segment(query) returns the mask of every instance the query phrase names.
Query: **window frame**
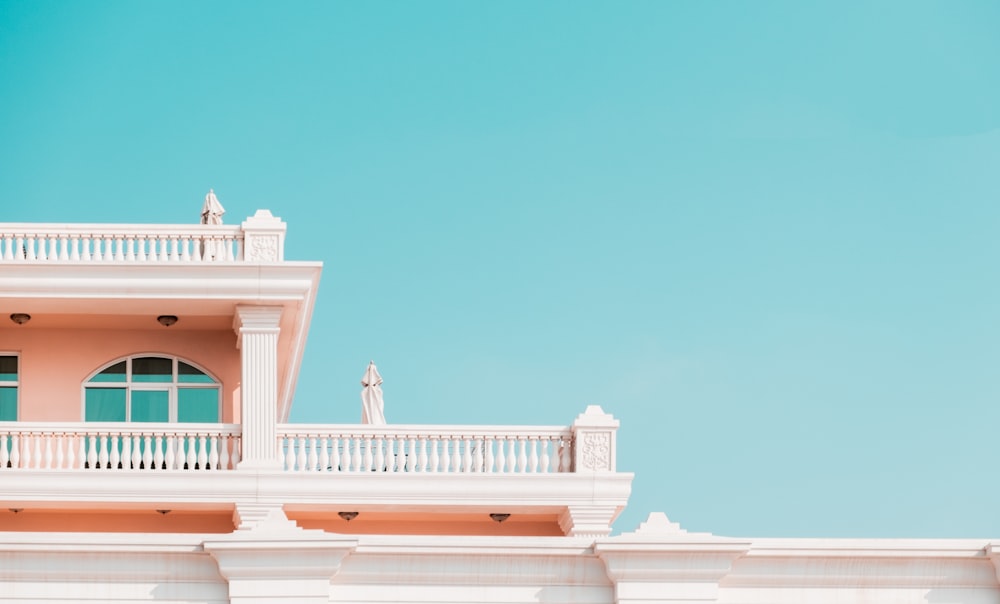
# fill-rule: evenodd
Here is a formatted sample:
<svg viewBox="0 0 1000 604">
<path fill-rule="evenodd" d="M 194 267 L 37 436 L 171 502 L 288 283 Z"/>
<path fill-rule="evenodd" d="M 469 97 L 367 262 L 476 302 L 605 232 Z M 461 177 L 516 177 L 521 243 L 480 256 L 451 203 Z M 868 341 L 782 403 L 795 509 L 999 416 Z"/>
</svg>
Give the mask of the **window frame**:
<svg viewBox="0 0 1000 604">
<path fill-rule="evenodd" d="M 0 357 L 12 357 L 16 359 L 16 371 L 14 380 L 6 380 L 0 379 L 0 388 L 14 388 L 15 396 L 15 416 L 13 420 L 0 420 L 1 421 L 20 421 L 20 376 L 22 369 L 21 356 L 20 352 L 12 351 L 0 350 Z"/>
<path fill-rule="evenodd" d="M 207 423 L 218 423 L 222 421 L 222 396 L 223 384 L 215 375 L 200 365 L 178 355 L 156 352 L 142 352 L 120 357 L 104 364 L 88 375 L 81 385 L 81 421 L 87 422 L 87 389 L 125 389 L 125 423 L 147 423 L 134 421 L 132 417 L 132 391 L 152 391 L 167 392 L 168 400 L 168 419 L 164 422 L 152 422 L 177 424 L 184 423 L 206 423 L 204 422 L 182 422 L 178 420 L 179 398 L 179 390 L 216 390 L 216 421 Z M 152 357 L 171 360 L 171 381 L 137 381 L 133 379 L 133 360 Z M 184 363 L 199 371 L 211 380 L 211 382 L 188 382 L 180 381 L 179 363 Z M 124 381 L 92 381 L 96 377 L 109 368 L 123 362 L 125 363 Z"/>
</svg>

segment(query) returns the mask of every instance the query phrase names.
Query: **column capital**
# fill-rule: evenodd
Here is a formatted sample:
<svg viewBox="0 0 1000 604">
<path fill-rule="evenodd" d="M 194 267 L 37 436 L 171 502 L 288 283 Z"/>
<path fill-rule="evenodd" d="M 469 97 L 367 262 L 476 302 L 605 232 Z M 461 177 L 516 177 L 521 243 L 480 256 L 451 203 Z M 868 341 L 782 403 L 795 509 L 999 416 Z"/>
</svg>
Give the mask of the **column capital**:
<svg viewBox="0 0 1000 604">
<path fill-rule="evenodd" d="M 280 306 L 236 305 L 234 314 L 233 327 L 237 337 L 237 348 L 241 348 L 243 333 L 278 333 L 280 322 L 284 309 Z"/>
</svg>

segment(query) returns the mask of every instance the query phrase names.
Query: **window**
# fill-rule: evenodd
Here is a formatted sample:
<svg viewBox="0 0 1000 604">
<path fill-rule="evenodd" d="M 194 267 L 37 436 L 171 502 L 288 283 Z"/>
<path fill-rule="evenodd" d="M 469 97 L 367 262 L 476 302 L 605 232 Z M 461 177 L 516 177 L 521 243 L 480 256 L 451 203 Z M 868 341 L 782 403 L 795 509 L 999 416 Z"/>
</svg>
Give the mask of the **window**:
<svg viewBox="0 0 1000 604">
<path fill-rule="evenodd" d="M 220 415 L 220 386 L 217 381 L 198 368 L 175 357 L 153 356 L 133 356 L 109 365 L 89 379 L 84 386 L 84 417 L 86 421 L 139 422 L 218 422 Z"/>
<path fill-rule="evenodd" d="M 18 377 L 19 361 L 18 356 L 10 354 L 0 354 L 0 421 L 18 421 L 18 392 L 19 382 Z"/>
</svg>

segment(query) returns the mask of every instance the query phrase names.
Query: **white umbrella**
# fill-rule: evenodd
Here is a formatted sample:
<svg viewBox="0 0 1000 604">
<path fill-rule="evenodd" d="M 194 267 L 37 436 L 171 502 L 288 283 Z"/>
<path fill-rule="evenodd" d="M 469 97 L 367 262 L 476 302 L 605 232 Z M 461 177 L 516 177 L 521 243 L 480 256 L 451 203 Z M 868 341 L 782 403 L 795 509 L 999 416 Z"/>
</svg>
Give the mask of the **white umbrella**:
<svg viewBox="0 0 1000 604">
<path fill-rule="evenodd" d="M 206 196 L 201 215 L 201 224 L 208 225 L 223 225 L 222 216 L 226 212 L 211 188 L 209 192 Z M 202 257 L 207 260 L 225 259 L 223 243 L 209 239 L 202 242 L 201 247 Z"/>
<path fill-rule="evenodd" d="M 384 413 L 384 405 L 383 394 L 380 386 L 383 381 L 373 361 L 371 361 L 361 381 L 363 388 L 361 392 L 362 406 L 362 423 L 367 424 L 386 424 Z"/>
<path fill-rule="evenodd" d="M 211 188 L 209 192 L 206 196 L 201 215 L 201 224 L 218 225 L 223 224 L 222 217 L 226 212 Z"/>
</svg>

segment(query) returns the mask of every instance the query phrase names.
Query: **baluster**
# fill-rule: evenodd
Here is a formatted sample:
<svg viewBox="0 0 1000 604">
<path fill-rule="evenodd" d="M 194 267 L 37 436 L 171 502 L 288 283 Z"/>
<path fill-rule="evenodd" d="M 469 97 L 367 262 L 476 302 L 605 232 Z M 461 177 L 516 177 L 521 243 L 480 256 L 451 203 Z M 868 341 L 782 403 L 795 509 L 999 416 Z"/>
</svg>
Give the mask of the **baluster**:
<svg viewBox="0 0 1000 604">
<path fill-rule="evenodd" d="M 220 469 L 235 469 L 238 459 L 239 452 L 238 451 L 239 445 L 238 440 L 238 436 L 234 435 L 223 435 L 221 443 L 220 460 Z"/>
<path fill-rule="evenodd" d="M 349 437 L 344 437 L 342 443 L 342 457 L 340 466 L 343 471 L 350 471 L 352 462 L 351 453 L 352 439 Z"/>
<path fill-rule="evenodd" d="M 296 470 L 301 471 L 306 471 L 308 468 L 307 464 L 308 460 L 307 443 L 307 438 L 301 435 L 298 439 L 296 465 Z"/>
<path fill-rule="evenodd" d="M 407 472 L 411 472 L 415 471 L 417 459 L 416 456 L 416 437 L 411 436 L 409 440 L 405 457 L 405 467 Z"/>
<path fill-rule="evenodd" d="M 452 457 L 449 465 L 444 470 L 453 473 L 457 473 L 461 470 L 462 456 L 461 439 L 457 437 L 449 438 L 449 439 L 452 450 Z"/>
<path fill-rule="evenodd" d="M 426 473 L 427 469 L 428 458 L 426 449 L 427 437 L 418 438 L 418 446 L 419 448 L 417 458 L 417 471 Z"/>
<path fill-rule="evenodd" d="M 396 470 L 397 457 L 395 451 L 396 439 L 391 437 L 383 437 L 385 450 L 384 451 L 383 469 L 387 472 L 395 472 Z"/>
<path fill-rule="evenodd" d="M 138 262 L 145 262 L 147 259 L 146 250 L 147 244 L 147 240 L 146 236 L 140 234 L 135 236 L 134 240 L 135 242 L 135 260 Z"/>
<path fill-rule="evenodd" d="M 202 249 L 204 246 L 203 240 L 204 240 L 202 236 L 197 236 L 192 239 L 191 261 L 196 262 L 200 262 L 202 259 Z"/>
<path fill-rule="evenodd" d="M 120 434 L 118 438 L 122 445 L 122 452 L 120 458 L 123 470 L 130 470 L 132 467 L 132 434 Z"/>
<path fill-rule="evenodd" d="M 208 442 L 209 451 L 206 460 L 206 465 L 201 466 L 206 469 L 218 469 L 219 458 L 218 449 L 217 450 L 219 435 L 214 433 L 210 438 Z"/>
<path fill-rule="evenodd" d="M 317 452 L 318 457 L 316 467 L 316 471 L 323 472 L 329 471 L 330 467 L 330 456 L 329 445 L 330 439 L 324 436 L 320 436 L 317 444 L 319 448 Z"/>
<path fill-rule="evenodd" d="M 20 461 L 21 456 L 20 453 L 20 435 L 15 433 L 11 435 L 11 448 L 9 462 L 12 468 L 21 468 Z"/>
<path fill-rule="evenodd" d="M 21 236 L 17 236 L 15 240 L 16 244 L 16 249 L 14 253 L 17 259 L 26 259 L 26 246 L 24 238 Z"/>
<path fill-rule="evenodd" d="M 228 470 L 228 455 L 227 453 L 229 437 L 224 433 L 217 435 L 216 442 L 217 446 L 216 455 L 216 459 L 212 464 L 213 468 L 221 470 Z M 279 452 L 281 449 L 281 441 L 279 436 Z"/>
<path fill-rule="evenodd" d="M 97 462 L 99 468 L 103 469 L 107 467 L 109 461 L 108 444 L 108 436 L 105 434 L 100 434 L 98 442 L 98 457 Z"/>
<path fill-rule="evenodd" d="M 537 448 L 539 443 L 537 437 L 531 436 L 527 439 L 527 444 L 529 451 L 527 472 L 534 473 L 538 471 L 538 466 L 539 460 Z"/>
<path fill-rule="evenodd" d="M 208 441 L 205 434 L 198 434 L 198 456 L 195 462 L 200 469 L 207 470 L 208 468 L 208 448 L 207 443 Z"/>
<path fill-rule="evenodd" d="M 483 471 L 487 473 L 492 473 L 495 460 L 493 452 L 494 439 L 484 436 L 481 442 L 484 455 L 483 466 Z"/>
<path fill-rule="evenodd" d="M 130 444 L 130 469 L 139 470 L 142 466 L 142 444 L 141 435 L 134 434 L 129 436 Z"/>
<path fill-rule="evenodd" d="M 157 433 L 153 438 L 153 467 L 158 470 L 164 468 L 164 452 L 163 447 L 164 445 L 163 436 Z M 172 448 L 171 448 L 168 453 L 173 456 Z"/>
<path fill-rule="evenodd" d="M 370 437 L 365 439 L 364 446 L 364 454 L 362 471 L 369 472 L 375 470 L 374 461 L 375 463 L 373 448 L 373 438 Z"/>
<path fill-rule="evenodd" d="M 497 450 L 496 459 L 496 473 L 506 473 L 506 457 L 505 453 L 506 441 L 505 437 L 499 436 L 496 441 Z"/>
<path fill-rule="evenodd" d="M 507 438 L 506 465 L 506 473 L 513 473 L 515 469 L 517 460 L 516 442 L 516 438 Z"/>
<path fill-rule="evenodd" d="M 466 438 L 461 441 L 456 441 L 463 445 L 463 450 L 461 471 L 466 473 L 471 471 L 472 467 L 472 440 Z"/>
<path fill-rule="evenodd" d="M 473 451 L 473 463 L 472 472 L 483 472 L 484 458 L 483 448 L 485 444 L 485 438 L 483 439 L 476 439 L 472 441 Z"/>
<path fill-rule="evenodd" d="M 53 467 L 54 457 L 52 447 L 52 440 L 57 437 L 54 435 L 46 435 L 44 436 L 40 434 L 39 438 L 44 440 L 44 451 L 41 458 L 42 462 L 40 467 L 47 469 L 51 469 Z"/>
<path fill-rule="evenodd" d="M 443 468 L 443 472 L 447 470 L 448 462 L 446 461 L 443 465 L 439 464 L 442 457 L 447 460 L 449 459 L 448 441 L 441 437 L 429 436 L 427 438 L 430 447 L 429 462 L 429 466 L 428 471 L 433 473 L 439 471 L 439 468 Z M 439 456 L 438 449 L 440 444 L 443 444 L 443 454 Z"/>
<path fill-rule="evenodd" d="M 80 467 L 87 467 L 87 458 L 88 454 L 87 447 L 87 435 L 85 434 L 77 434 L 76 437 L 78 446 L 77 449 L 77 462 Z M 93 467 L 92 465 L 88 467 Z"/>
<path fill-rule="evenodd" d="M 69 260 L 70 257 L 68 248 L 69 244 L 69 240 L 67 235 L 62 235 L 59 240 L 59 259 L 63 261 Z"/>
<path fill-rule="evenodd" d="M 539 461 L 539 471 L 543 473 L 548 473 L 550 470 L 550 462 L 549 449 L 551 440 L 549 439 L 539 440 L 539 445 L 541 448 L 541 455 Z"/>
<path fill-rule="evenodd" d="M 318 440 L 317 435 L 310 435 L 309 440 L 309 452 L 307 460 L 307 469 L 311 472 L 315 472 L 319 470 L 319 454 L 317 450 Z"/>
<path fill-rule="evenodd" d="M 36 260 L 35 247 L 35 238 L 30 235 L 26 237 L 26 241 L 22 249 L 26 252 L 26 260 Z"/>
<path fill-rule="evenodd" d="M 27 433 L 22 436 L 21 467 L 28 469 L 35 469 L 32 465 L 32 447 L 34 446 L 35 436 L 29 433 Z"/>
<path fill-rule="evenodd" d="M 144 440 L 141 463 L 144 469 L 149 470 L 153 469 L 153 449 L 152 436 L 146 433 L 143 437 L 143 442 Z"/>
<path fill-rule="evenodd" d="M 115 254 L 114 259 L 117 261 L 124 261 L 125 257 L 124 252 L 124 240 L 122 236 L 115 236 L 114 241 Z"/>
<path fill-rule="evenodd" d="M 191 237 L 186 235 L 180 237 L 179 243 L 180 249 L 180 260 L 184 262 L 190 262 L 191 258 L 189 250 L 191 245 Z"/>
<path fill-rule="evenodd" d="M 162 460 L 156 460 L 155 463 L 158 470 L 161 466 L 161 462 L 165 462 L 166 466 L 166 469 L 175 469 L 176 457 L 175 439 L 174 435 L 167 434 L 166 437 L 165 446 L 166 450 Z M 158 434 L 157 439 L 157 449 L 156 454 L 160 453 L 160 437 Z"/>
<path fill-rule="evenodd" d="M 518 473 L 525 473 L 527 465 L 526 442 L 525 438 L 522 436 L 518 436 L 519 446 L 519 451 L 517 461 L 517 469 Z"/>
<path fill-rule="evenodd" d="M 0 433 L 0 470 L 3 470 L 7 468 L 10 461 L 10 457 L 8 445 L 9 436 L 5 433 Z"/>
<path fill-rule="evenodd" d="M 330 459 L 328 469 L 332 472 L 337 472 L 341 471 L 341 462 L 342 464 L 340 449 L 341 451 L 341 439 L 338 435 L 330 438 Z"/>
<path fill-rule="evenodd" d="M 385 471 L 386 467 L 385 460 L 386 462 L 385 454 L 383 449 L 385 440 L 384 437 L 375 436 L 373 441 L 373 445 L 375 448 L 374 471 Z"/>
<path fill-rule="evenodd" d="M 204 468 L 206 456 L 203 450 L 204 445 L 204 441 L 203 437 L 199 439 L 198 435 L 193 434 L 182 436 L 182 440 L 186 443 L 187 449 L 187 461 L 186 465 L 188 470 L 193 470 L 197 468 Z M 201 449 L 198 448 L 200 443 Z M 200 459 L 201 462 L 199 466 Z"/>
<path fill-rule="evenodd" d="M 362 462 L 361 444 L 362 438 L 358 437 L 353 439 L 354 443 L 354 447 L 352 453 L 352 461 L 351 470 L 356 472 L 360 471 L 360 467 Z"/>
<path fill-rule="evenodd" d="M 560 472 L 570 472 L 574 471 L 573 462 L 574 449 L 576 444 L 572 437 L 564 439 L 561 446 L 561 457 Z"/>
<path fill-rule="evenodd" d="M 393 453 L 395 472 L 402 472 L 406 471 L 406 454 L 405 456 L 406 439 L 402 436 L 397 439 L 394 439 L 395 445 L 395 449 Z"/>
<path fill-rule="evenodd" d="M 170 251 L 169 260 L 173 261 L 177 261 L 181 258 L 178 253 L 179 242 L 177 236 L 171 236 L 169 239 L 169 243 Z"/>
<path fill-rule="evenodd" d="M 221 243 L 223 250 L 223 258 L 227 261 L 234 261 L 234 255 L 232 249 L 232 237 L 224 236 L 222 239 Z"/>
<path fill-rule="evenodd" d="M 120 461 L 119 446 L 118 448 L 119 439 L 119 435 L 115 434 L 111 434 L 109 437 L 110 451 L 109 455 L 110 469 L 117 469 Z"/>
<path fill-rule="evenodd" d="M 31 435 L 31 462 L 34 463 L 30 465 L 26 464 L 26 467 L 29 467 L 33 469 L 39 469 L 44 467 L 43 462 L 41 445 L 42 439 L 45 437 L 40 433 Z"/>
</svg>

